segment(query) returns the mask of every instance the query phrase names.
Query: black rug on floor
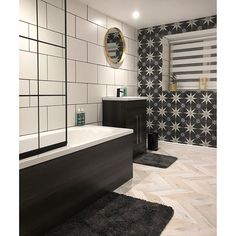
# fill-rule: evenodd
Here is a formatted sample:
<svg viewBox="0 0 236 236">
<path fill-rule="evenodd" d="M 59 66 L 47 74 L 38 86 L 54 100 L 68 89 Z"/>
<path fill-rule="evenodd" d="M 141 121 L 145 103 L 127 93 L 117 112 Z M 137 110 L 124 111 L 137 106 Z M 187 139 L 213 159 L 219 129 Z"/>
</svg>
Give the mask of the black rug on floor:
<svg viewBox="0 0 236 236">
<path fill-rule="evenodd" d="M 134 163 L 151 166 L 162 168 L 167 168 L 174 163 L 177 159 L 177 158 L 172 156 L 168 156 L 160 154 L 148 153 L 148 152 L 136 157 L 133 161 Z"/>
<path fill-rule="evenodd" d="M 174 213 L 172 208 L 161 204 L 153 203 L 119 194 L 112 192 L 101 198 L 83 210 L 73 217 L 69 219 L 63 224 L 60 225 L 48 232 L 45 236 L 131 236 L 129 235 L 138 236 L 159 236 L 172 217 Z"/>
</svg>

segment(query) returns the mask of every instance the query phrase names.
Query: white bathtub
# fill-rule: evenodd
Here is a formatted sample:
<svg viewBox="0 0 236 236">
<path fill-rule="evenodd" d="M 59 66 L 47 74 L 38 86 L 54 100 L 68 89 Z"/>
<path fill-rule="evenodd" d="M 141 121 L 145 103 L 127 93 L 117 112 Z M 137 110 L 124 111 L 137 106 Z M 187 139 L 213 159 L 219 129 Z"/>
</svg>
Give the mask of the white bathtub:
<svg viewBox="0 0 236 236">
<path fill-rule="evenodd" d="M 120 137 L 128 135 L 133 133 L 132 129 L 117 128 L 101 126 L 86 125 L 81 127 L 74 127 L 68 128 L 68 144 L 67 146 L 52 150 L 39 155 L 34 156 L 20 160 L 20 169 L 21 169 L 47 161 L 81 150 L 87 148 L 109 141 Z M 20 138 L 20 152 L 25 152 L 29 146 L 31 147 L 37 139 L 37 135 L 29 135 Z M 47 143 L 55 143 L 55 140 L 60 140 L 62 135 L 64 135 L 62 130 L 58 130 L 56 131 L 51 131 L 43 134 L 44 136 L 44 140 L 47 140 Z"/>
</svg>

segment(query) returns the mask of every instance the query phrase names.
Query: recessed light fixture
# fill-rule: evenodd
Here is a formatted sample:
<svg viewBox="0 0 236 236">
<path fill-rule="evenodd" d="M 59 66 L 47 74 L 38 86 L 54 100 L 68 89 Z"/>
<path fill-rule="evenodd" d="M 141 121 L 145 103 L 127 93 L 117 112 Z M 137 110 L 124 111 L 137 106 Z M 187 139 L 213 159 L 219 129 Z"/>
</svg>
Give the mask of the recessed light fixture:
<svg viewBox="0 0 236 236">
<path fill-rule="evenodd" d="M 132 15 L 134 19 L 138 19 L 140 15 L 139 10 L 138 12 L 137 10 L 133 12 Z"/>
</svg>

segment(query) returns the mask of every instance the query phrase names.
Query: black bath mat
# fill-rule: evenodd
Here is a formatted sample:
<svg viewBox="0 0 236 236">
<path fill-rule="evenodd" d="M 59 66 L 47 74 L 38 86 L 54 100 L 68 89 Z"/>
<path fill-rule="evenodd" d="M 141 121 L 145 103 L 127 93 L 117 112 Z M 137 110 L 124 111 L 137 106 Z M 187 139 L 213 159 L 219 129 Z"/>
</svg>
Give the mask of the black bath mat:
<svg viewBox="0 0 236 236">
<path fill-rule="evenodd" d="M 64 223 L 56 227 L 46 234 L 45 236 L 131 236 L 129 235 L 138 236 L 159 236 L 174 214 L 173 208 L 163 205 L 146 201 L 111 192 L 106 195 L 95 202 Z"/>
<path fill-rule="evenodd" d="M 133 162 L 139 164 L 151 166 L 162 168 L 167 168 L 177 160 L 177 158 L 172 156 L 168 156 L 160 154 L 150 153 L 147 152 L 135 158 Z"/>
</svg>

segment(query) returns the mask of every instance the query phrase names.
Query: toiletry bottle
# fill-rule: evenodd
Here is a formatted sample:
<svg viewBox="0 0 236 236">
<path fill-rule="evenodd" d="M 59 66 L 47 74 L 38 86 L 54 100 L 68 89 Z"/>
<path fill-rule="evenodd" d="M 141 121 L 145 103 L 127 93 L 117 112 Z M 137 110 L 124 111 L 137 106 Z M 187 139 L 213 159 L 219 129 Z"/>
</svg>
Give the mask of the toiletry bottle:
<svg viewBox="0 0 236 236">
<path fill-rule="evenodd" d="M 80 108 L 78 108 L 76 116 L 76 124 L 77 126 L 81 126 L 81 112 Z"/>
<path fill-rule="evenodd" d="M 85 112 L 83 108 L 81 108 L 81 114 L 80 112 L 81 116 L 81 125 L 85 125 Z"/>
<path fill-rule="evenodd" d="M 124 87 L 123 92 L 123 96 L 127 96 L 127 87 Z"/>
</svg>

